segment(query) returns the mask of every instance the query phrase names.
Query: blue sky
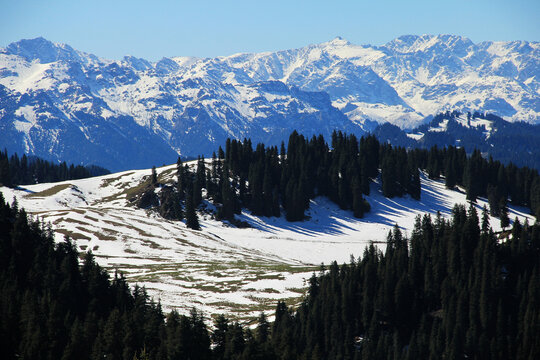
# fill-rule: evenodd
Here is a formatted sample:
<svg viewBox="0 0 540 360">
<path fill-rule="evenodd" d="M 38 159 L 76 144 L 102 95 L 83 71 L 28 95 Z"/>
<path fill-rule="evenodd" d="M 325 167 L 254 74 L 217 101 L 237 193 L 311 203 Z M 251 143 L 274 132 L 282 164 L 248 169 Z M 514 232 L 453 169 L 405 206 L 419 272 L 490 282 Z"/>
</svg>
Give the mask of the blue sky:
<svg viewBox="0 0 540 360">
<path fill-rule="evenodd" d="M 128 54 L 153 60 L 166 56 L 192 56 L 209 57 L 244 52 L 272 51 L 300 47 L 310 44 L 324 42 L 340 35 L 353 43 L 379 45 L 405 34 L 453 34 L 465 36 L 476 42 L 487 40 L 519 40 L 540 41 L 540 0 L 456 0 L 450 1 L 430 0 L 320 1 L 271 0 L 263 2 L 255 1 L 215 1 L 201 0 L 179 1 L 162 0 L 146 1 L 133 0 L 85 1 L 2 0 L 0 16 L 0 48 L 20 39 L 42 36 L 50 40 L 69 44 L 77 49 L 112 59 L 118 59 Z"/>
</svg>

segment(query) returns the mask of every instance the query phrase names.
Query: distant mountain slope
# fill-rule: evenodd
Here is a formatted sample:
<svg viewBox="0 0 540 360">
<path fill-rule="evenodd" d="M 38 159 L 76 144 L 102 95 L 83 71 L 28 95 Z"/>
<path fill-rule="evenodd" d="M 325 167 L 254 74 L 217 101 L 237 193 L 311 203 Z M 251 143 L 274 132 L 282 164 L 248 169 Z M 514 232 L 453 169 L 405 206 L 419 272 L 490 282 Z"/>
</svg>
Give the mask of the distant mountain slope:
<svg viewBox="0 0 540 360">
<path fill-rule="evenodd" d="M 436 116 L 428 123 L 409 131 L 404 131 L 391 124 L 385 124 L 377 127 L 373 132 L 381 142 L 389 142 L 396 146 L 402 146 L 410 148 L 419 147 L 428 149 L 434 146 L 442 147 L 450 145 L 464 147 L 467 152 L 471 152 L 476 148 L 485 154 L 490 155 L 495 159 L 507 164 L 511 162 L 520 167 L 526 166 L 540 170 L 540 124 L 531 124 L 520 122 L 508 122 L 495 115 L 475 113 L 467 115 L 456 112 L 447 112 Z"/>
<path fill-rule="evenodd" d="M 0 52 L 0 147 L 12 152 L 32 154 L 48 159 L 100 165 L 113 170 L 144 167 L 170 162 L 179 154 L 187 157 L 211 152 L 228 137 L 238 138 L 251 137 L 253 141 L 276 145 L 294 129 L 307 135 L 321 133 L 328 137 L 334 128 L 359 135 L 374 128 L 377 123 L 389 122 L 403 128 L 412 128 L 421 124 L 428 115 L 455 109 L 497 113 L 512 121 L 538 122 L 540 118 L 540 45 L 536 42 L 488 42 L 476 44 L 465 38 L 448 35 L 402 36 L 382 46 L 357 46 L 339 38 L 328 42 L 291 50 L 256 54 L 242 54 L 206 59 L 186 57 L 165 58 L 155 63 L 129 56 L 118 61 L 108 60 L 39 38 L 12 43 Z"/>
</svg>

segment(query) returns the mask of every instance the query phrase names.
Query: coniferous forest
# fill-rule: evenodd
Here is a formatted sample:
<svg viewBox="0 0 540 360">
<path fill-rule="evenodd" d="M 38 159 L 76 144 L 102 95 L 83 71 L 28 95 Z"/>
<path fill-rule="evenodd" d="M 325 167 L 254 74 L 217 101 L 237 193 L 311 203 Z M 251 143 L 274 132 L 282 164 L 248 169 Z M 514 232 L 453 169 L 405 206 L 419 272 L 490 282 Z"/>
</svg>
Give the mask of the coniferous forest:
<svg viewBox="0 0 540 360">
<path fill-rule="evenodd" d="M 30 217 L 15 203 L 8 205 L 0 194 L 0 345 L 5 359 L 343 359 L 539 359 L 540 352 L 540 225 L 516 221 L 505 231 L 495 234 L 489 226 L 487 208 L 479 215 L 473 207 L 455 206 L 450 219 L 426 215 L 418 217 L 410 239 L 404 236 L 397 225 L 388 235 L 385 254 L 373 246 L 358 251 L 348 264 L 333 263 L 311 277 L 307 296 L 295 310 L 282 302 L 277 303 L 273 323 L 262 314 L 253 328 L 219 315 L 210 320 L 194 309 L 189 315 L 164 314 L 159 304 L 150 300 L 143 288 L 129 286 L 122 274 L 111 276 L 96 263 L 91 252 L 79 255 L 70 239 L 55 245 L 52 229 Z M 370 208 L 364 196 L 370 193 L 370 184 L 380 180 L 383 195 L 420 197 L 419 168 L 435 179 L 443 176 L 448 188 L 463 187 L 472 203 L 479 196 L 488 197 L 491 214 L 505 217 L 508 203 L 529 207 L 538 217 L 540 209 L 540 180 L 537 170 L 506 165 L 484 158 L 477 150 L 469 156 L 460 148 L 410 150 L 379 143 L 373 136 L 361 139 L 335 132 L 329 146 L 322 137 L 305 138 L 293 132 L 286 148 L 266 147 L 260 143 L 253 149 L 250 141 L 229 140 L 208 163 L 202 157 L 192 169 L 179 160 L 177 164 L 178 181 L 173 185 L 160 183 L 155 168 L 138 203 L 141 207 L 155 206 L 166 219 L 184 219 L 189 227 L 198 229 L 197 209 L 205 199 L 216 205 L 218 217 L 233 222 L 242 208 L 263 216 L 284 216 L 291 221 L 303 220 L 311 198 L 322 194 L 360 218 Z M 152 189 L 162 186 L 159 196 Z"/>
<path fill-rule="evenodd" d="M 28 158 L 25 154 L 21 158 L 16 154 L 9 156 L 5 149 L 2 153 L 0 150 L 0 186 L 6 186 L 10 187 L 20 185 L 24 185 L 40 183 L 53 182 L 76 179 L 87 178 L 93 176 L 103 175 L 111 173 L 107 169 L 97 166 L 68 165 L 64 162 L 57 164 L 35 157 Z"/>
<path fill-rule="evenodd" d="M 310 279 L 308 296 L 295 311 L 278 301 L 273 324 L 262 313 L 254 330 L 219 315 L 211 326 L 207 325 L 201 314 L 194 310 L 187 316 L 174 312 L 164 315 L 159 305 L 150 301 L 143 288 L 130 288 L 121 274 L 110 277 L 94 260 L 90 252 L 84 254 L 81 263 L 74 245 L 68 238 L 61 244 L 54 244 L 51 230 L 28 217 L 16 204 L 8 205 L 0 195 L 0 341 L 4 359 L 364 359 L 464 359 L 536 359 L 540 357 L 540 251 L 540 226 L 516 222 L 503 241 L 489 228 L 486 209 L 480 217 L 472 207 L 455 206 L 451 220 L 428 216 L 418 217 L 410 239 L 404 237 L 397 226 L 388 235 L 387 250 L 384 254 L 371 245 L 359 259 L 340 266 L 335 262 Z"/>
<path fill-rule="evenodd" d="M 216 206 L 218 218 L 242 226 L 234 217 L 245 209 L 258 216 L 284 216 L 289 221 L 301 221 L 305 219 L 310 200 L 317 196 L 326 196 L 342 209 L 351 211 L 355 217 L 362 218 L 370 209 L 370 203 L 363 197 L 370 194 L 373 181 L 380 181 L 382 192 L 387 197 L 409 196 L 414 199 L 421 199 L 420 169 L 431 179 L 444 179 L 447 188 L 454 189 L 459 186 L 467 192 L 467 199 L 474 202 L 479 197 L 488 198 L 490 214 L 500 218 L 508 226 L 507 212 L 509 204 L 527 207 L 536 217 L 540 217 L 540 177 L 537 170 L 525 167 L 519 168 L 512 164 L 506 165 L 485 157 L 477 150 L 468 156 L 463 148 L 454 147 L 407 150 L 403 148 L 379 143 L 374 136 L 363 137 L 359 140 L 353 135 L 334 132 L 329 146 L 322 136 L 307 138 L 293 131 L 286 146 L 282 143 L 280 149 L 259 144 L 254 148 L 249 138 L 242 141 L 228 139 L 224 150 L 220 147 L 209 163 L 203 157 L 199 157 L 196 167 L 191 169 L 179 158 L 177 164 L 177 182 L 175 187 L 154 181 L 139 199 L 139 207 L 156 207 L 163 216 L 169 219 L 185 219 L 188 226 L 195 229 L 199 228 L 196 212 L 204 197 Z M 154 186 L 163 186 L 165 190 L 159 197 L 154 193 Z"/>
</svg>

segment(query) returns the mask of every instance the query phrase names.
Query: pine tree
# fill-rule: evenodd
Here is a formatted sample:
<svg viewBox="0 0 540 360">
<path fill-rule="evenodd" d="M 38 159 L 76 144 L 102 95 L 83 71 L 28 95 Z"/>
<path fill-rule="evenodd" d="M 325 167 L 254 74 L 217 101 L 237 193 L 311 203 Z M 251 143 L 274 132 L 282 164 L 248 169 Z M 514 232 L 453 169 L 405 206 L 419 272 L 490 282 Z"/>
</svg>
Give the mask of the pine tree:
<svg viewBox="0 0 540 360">
<path fill-rule="evenodd" d="M 456 172 L 455 161 L 454 149 L 455 148 L 451 147 L 448 149 L 448 153 L 446 157 L 445 167 L 444 171 L 445 179 L 445 186 L 449 189 L 453 189 L 457 184 L 457 176 Z"/>
<path fill-rule="evenodd" d="M 498 188 L 490 184 L 487 188 L 487 193 L 489 206 L 490 208 L 490 212 L 492 216 L 499 217 L 500 213 L 500 206 L 502 198 L 501 197 L 498 191 Z"/>
<path fill-rule="evenodd" d="M 475 150 L 467 162 L 466 170 L 464 176 L 464 181 L 467 192 L 467 200 L 470 200 L 471 202 L 475 202 L 477 197 L 481 195 L 482 189 L 482 184 L 485 172 L 483 169 L 483 159 L 479 150 Z"/>
<path fill-rule="evenodd" d="M 396 182 L 397 176 L 395 166 L 394 157 L 389 153 L 383 157 L 383 162 L 381 168 L 382 189 L 384 196 L 391 198 L 397 195 L 397 186 Z"/>
<path fill-rule="evenodd" d="M 530 190 L 530 207 L 532 211 L 532 212 L 536 217 L 538 222 L 539 220 L 540 222 L 540 177 L 537 176 L 532 183 Z"/>
<path fill-rule="evenodd" d="M 223 314 L 219 314 L 214 321 L 214 330 L 212 333 L 211 338 L 214 345 L 214 356 L 218 359 L 223 359 L 223 358 L 227 344 L 227 336 L 229 328 L 229 321 Z"/>
<path fill-rule="evenodd" d="M 156 167 L 154 166 L 152 167 L 151 176 L 151 182 L 152 186 L 157 186 L 157 176 Z"/>
<path fill-rule="evenodd" d="M 3 186 L 11 187 L 12 185 L 9 161 L 7 153 L 7 150 L 3 151 L 5 152 L 0 152 L 0 184 Z"/>
<path fill-rule="evenodd" d="M 500 224 L 503 229 L 503 230 L 508 226 L 510 225 L 510 222 L 508 214 L 508 209 L 505 198 L 501 198 L 501 201 L 499 206 L 500 210 Z"/>
<path fill-rule="evenodd" d="M 224 176 L 224 178 L 222 181 L 222 186 L 221 193 L 222 205 L 218 214 L 220 218 L 224 219 L 229 221 L 234 219 L 235 207 L 235 198 L 234 189 L 232 189 L 229 181 L 228 176 Z"/>
<path fill-rule="evenodd" d="M 162 216 L 167 219 L 174 220 L 181 220 L 183 216 L 181 204 L 181 199 L 179 193 L 174 191 L 169 187 L 164 187 L 160 193 L 160 204 L 159 211 Z"/>
<path fill-rule="evenodd" d="M 267 341 L 269 337 L 270 331 L 270 324 L 268 323 L 266 315 L 262 311 L 258 319 L 258 324 L 256 329 L 257 333 L 257 338 L 259 342 L 263 343 Z"/>
<path fill-rule="evenodd" d="M 202 189 L 206 182 L 206 172 L 204 160 L 204 157 L 199 157 L 198 159 L 196 172 L 195 176 L 195 180 L 193 184 L 193 198 L 194 206 L 197 207 L 202 203 Z"/>
<path fill-rule="evenodd" d="M 411 175 L 410 176 L 410 181 L 408 191 L 412 198 L 416 200 L 420 200 L 421 196 L 421 185 L 420 176 L 418 168 L 412 166 L 409 170 Z"/>
<path fill-rule="evenodd" d="M 188 174 L 187 165 L 183 165 L 181 161 L 180 157 L 178 157 L 177 166 L 177 191 L 181 200 L 185 198 L 185 194 L 188 183 Z"/>
<path fill-rule="evenodd" d="M 188 186 L 186 193 L 185 207 L 186 227 L 196 230 L 200 230 L 200 226 L 197 215 L 195 210 L 195 206 L 193 188 L 193 184 Z"/>
</svg>

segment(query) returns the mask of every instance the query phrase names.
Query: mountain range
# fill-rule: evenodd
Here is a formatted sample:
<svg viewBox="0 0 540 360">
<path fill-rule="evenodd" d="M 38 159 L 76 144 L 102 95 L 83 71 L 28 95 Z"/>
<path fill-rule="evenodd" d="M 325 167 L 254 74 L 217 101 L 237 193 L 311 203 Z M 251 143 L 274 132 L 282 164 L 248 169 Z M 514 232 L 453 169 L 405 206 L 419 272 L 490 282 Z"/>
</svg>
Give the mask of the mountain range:
<svg viewBox="0 0 540 360">
<path fill-rule="evenodd" d="M 327 42 L 290 50 L 209 58 L 180 57 L 166 58 L 153 62 L 131 56 L 118 60 L 109 60 L 40 38 L 15 42 L 0 51 L 0 147 L 12 152 L 36 155 L 49 160 L 63 160 L 83 165 L 94 164 L 114 170 L 142 168 L 174 161 L 178 155 L 192 157 L 202 154 L 209 155 L 228 137 L 241 139 L 248 136 L 255 142 L 277 145 L 295 130 L 308 136 L 321 133 L 326 137 L 335 129 L 359 135 L 375 131 L 378 125 L 387 123 L 409 131 L 429 122 L 435 113 L 455 110 L 497 114 L 512 122 L 540 123 L 540 43 L 523 41 L 474 43 L 466 38 L 450 35 L 406 35 L 381 46 L 355 45 L 339 37 Z"/>
</svg>

